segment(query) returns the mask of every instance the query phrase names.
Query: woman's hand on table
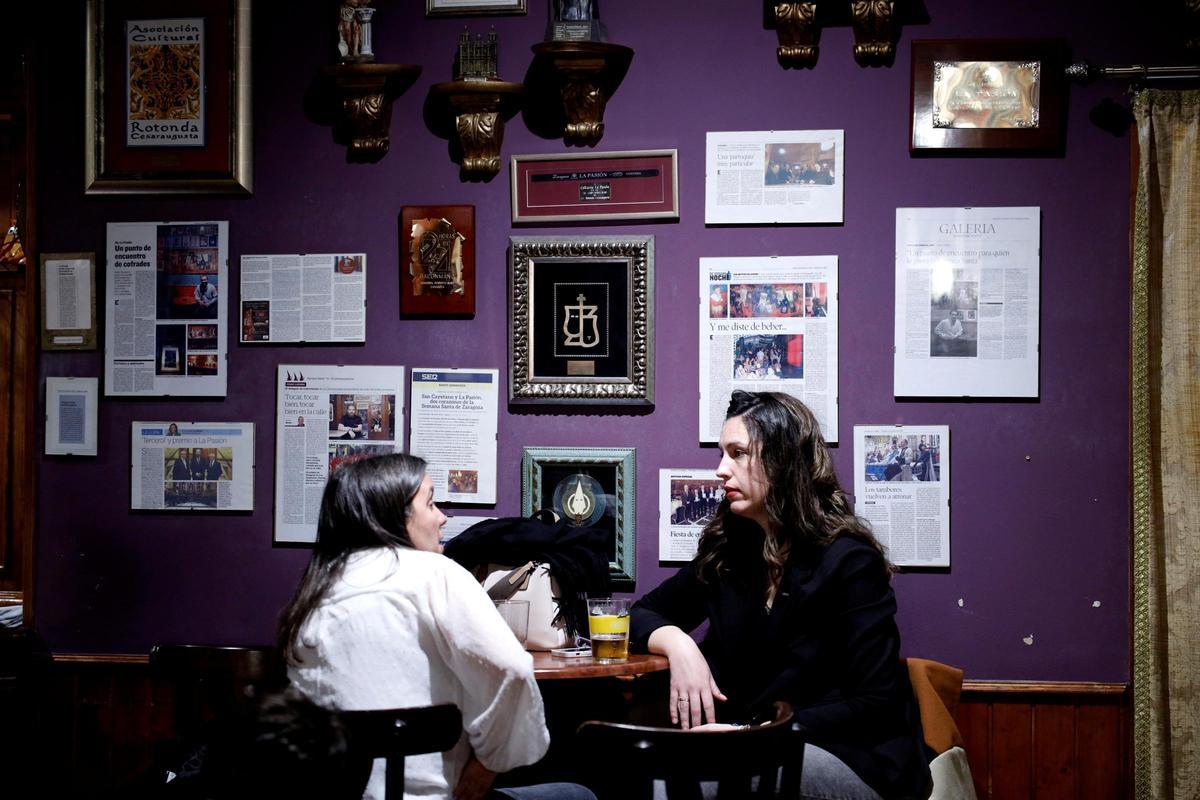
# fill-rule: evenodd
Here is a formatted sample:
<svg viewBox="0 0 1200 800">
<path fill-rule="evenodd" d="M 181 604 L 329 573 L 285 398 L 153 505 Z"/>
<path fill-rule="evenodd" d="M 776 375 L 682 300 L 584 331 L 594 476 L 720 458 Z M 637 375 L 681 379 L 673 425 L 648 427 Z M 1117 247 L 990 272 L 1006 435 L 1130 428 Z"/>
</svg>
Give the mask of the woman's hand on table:
<svg viewBox="0 0 1200 800">
<path fill-rule="evenodd" d="M 488 793 L 497 774 L 489 770 L 472 754 L 461 772 L 458 782 L 453 791 L 453 800 L 482 800 Z"/>
<path fill-rule="evenodd" d="M 713 679 L 706 660 L 693 639 L 678 627 L 664 626 L 651 634 L 648 644 L 651 651 L 666 655 L 670 663 L 669 711 L 671 722 L 686 730 L 700 726 L 706 722 L 714 723 L 716 719 L 714 700 L 723 701 L 727 699 Z"/>
</svg>

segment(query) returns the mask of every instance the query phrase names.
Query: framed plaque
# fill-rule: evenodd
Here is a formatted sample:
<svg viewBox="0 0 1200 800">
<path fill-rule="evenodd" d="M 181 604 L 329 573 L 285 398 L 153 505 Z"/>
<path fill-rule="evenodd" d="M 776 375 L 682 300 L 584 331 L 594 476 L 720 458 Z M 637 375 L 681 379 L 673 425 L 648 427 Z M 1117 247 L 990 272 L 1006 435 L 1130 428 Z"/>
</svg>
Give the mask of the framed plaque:
<svg viewBox="0 0 1200 800">
<path fill-rule="evenodd" d="M 453 16 L 514 15 L 526 15 L 526 0 L 426 0 L 426 17 Z"/>
<path fill-rule="evenodd" d="M 509 399 L 511 403 L 653 405 L 653 236 L 569 237 L 511 237 L 509 253 L 510 314 L 509 323 Z"/>
<path fill-rule="evenodd" d="M 527 517 L 541 509 L 548 509 L 569 525 L 604 529 L 610 533 L 608 556 L 612 589 L 619 591 L 633 591 L 636 573 L 636 448 L 559 448 L 525 447 L 522 454 L 522 514 Z"/>
<path fill-rule="evenodd" d="M 917 40 L 912 43 L 912 77 L 910 150 L 914 155 L 959 151 L 1023 151 L 1058 152 L 1064 147 L 1065 68 L 1069 60 L 1065 40 Z"/>
<path fill-rule="evenodd" d="M 248 194 L 252 191 L 251 34 L 251 0 L 181 0 L 169 4 L 169 12 L 155 0 L 87 0 L 85 122 L 85 191 L 89 194 L 184 194 L 207 193 Z"/>
<path fill-rule="evenodd" d="M 634 220 L 679 219 L 677 150 L 663 150 L 513 156 L 511 160 L 512 222 L 520 223 L 571 222 L 593 220 Z"/>
<path fill-rule="evenodd" d="M 43 254 L 41 258 L 41 345 L 43 350 L 96 350 L 97 340 L 95 253 L 91 252 Z"/>
<path fill-rule="evenodd" d="M 401 313 L 407 316 L 473 316 L 475 312 L 475 242 L 474 205 L 450 206 L 404 206 L 399 221 L 400 233 Z"/>
</svg>

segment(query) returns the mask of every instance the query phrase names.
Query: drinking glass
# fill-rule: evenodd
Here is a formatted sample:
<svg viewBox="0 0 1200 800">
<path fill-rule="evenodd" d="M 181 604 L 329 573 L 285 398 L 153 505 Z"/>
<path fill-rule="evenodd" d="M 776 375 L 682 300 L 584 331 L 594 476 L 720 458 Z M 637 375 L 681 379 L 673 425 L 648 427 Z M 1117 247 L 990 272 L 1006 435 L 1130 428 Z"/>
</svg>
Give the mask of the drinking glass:
<svg viewBox="0 0 1200 800">
<path fill-rule="evenodd" d="M 496 608 L 510 629 L 523 646 L 526 642 L 528 634 L 529 602 L 522 600 L 501 600 L 495 602 Z"/>
<path fill-rule="evenodd" d="M 623 662 L 628 659 L 628 650 L 630 623 L 628 599 L 617 599 L 609 597 L 587 597 L 589 628 L 593 659 L 599 663 L 610 663 Z"/>
</svg>

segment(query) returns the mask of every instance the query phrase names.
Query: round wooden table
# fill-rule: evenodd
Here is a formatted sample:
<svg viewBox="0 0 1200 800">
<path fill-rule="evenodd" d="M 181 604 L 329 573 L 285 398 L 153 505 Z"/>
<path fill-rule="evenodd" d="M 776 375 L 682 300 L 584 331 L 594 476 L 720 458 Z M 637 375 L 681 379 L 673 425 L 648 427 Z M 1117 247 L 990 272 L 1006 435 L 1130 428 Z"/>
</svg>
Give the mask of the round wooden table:
<svg viewBox="0 0 1200 800">
<path fill-rule="evenodd" d="M 597 663 L 591 657 L 577 658 L 562 658 L 553 656 L 547 651 L 530 651 L 533 658 L 535 676 L 536 680 L 550 680 L 631 676 L 667 670 L 670 663 L 665 656 L 637 654 L 630 655 L 627 661 L 612 663 Z"/>
</svg>

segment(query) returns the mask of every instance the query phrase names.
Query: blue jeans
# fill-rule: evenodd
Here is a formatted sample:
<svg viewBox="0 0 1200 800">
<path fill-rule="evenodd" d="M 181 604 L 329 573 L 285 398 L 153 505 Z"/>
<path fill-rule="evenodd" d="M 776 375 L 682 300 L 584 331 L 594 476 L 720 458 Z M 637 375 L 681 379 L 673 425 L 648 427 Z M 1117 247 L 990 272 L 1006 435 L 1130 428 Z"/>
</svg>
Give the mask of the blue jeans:
<svg viewBox="0 0 1200 800">
<path fill-rule="evenodd" d="M 595 795 L 587 788 L 577 784 L 569 783 L 547 783 L 521 787 L 517 787 L 498 789 L 493 789 L 490 794 L 488 800 L 553 800 L 596 800 Z"/>
<path fill-rule="evenodd" d="M 811 744 L 805 744 L 800 793 L 802 800 L 881 800 L 880 796 L 856 775 L 848 766 L 835 756 L 824 750 Z M 717 783 L 704 782 L 700 784 L 703 800 L 713 800 L 717 795 Z M 666 800 L 664 781 L 655 781 L 654 800 Z"/>
</svg>

